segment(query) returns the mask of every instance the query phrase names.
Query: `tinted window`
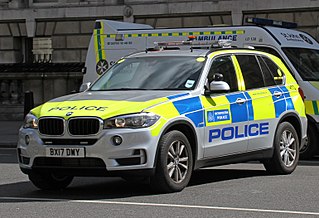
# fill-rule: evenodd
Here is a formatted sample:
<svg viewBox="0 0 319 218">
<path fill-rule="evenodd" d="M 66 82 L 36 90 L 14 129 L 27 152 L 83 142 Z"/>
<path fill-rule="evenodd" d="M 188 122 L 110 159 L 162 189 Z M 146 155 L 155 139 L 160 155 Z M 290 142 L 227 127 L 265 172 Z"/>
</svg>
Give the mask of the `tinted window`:
<svg viewBox="0 0 319 218">
<path fill-rule="evenodd" d="M 262 57 L 262 58 L 268 67 L 268 68 L 273 76 L 275 81 L 275 84 L 279 85 L 283 83 L 283 77 L 284 75 L 278 66 L 270 59 L 266 57 Z"/>
<path fill-rule="evenodd" d="M 213 60 L 208 77 L 209 84 L 213 79 L 214 74 L 222 74 L 223 76 L 223 81 L 227 82 L 230 87 L 230 91 L 238 91 L 238 86 L 236 74 L 231 57 L 229 56 L 222 56 L 224 57 L 219 57 Z"/>
<path fill-rule="evenodd" d="M 246 89 L 250 89 L 264 87 L 264 85 L 262 73 L 258 63 L 256 57 L 252 55 L 236 55 L 238 61 L 242 72 L 245 83 Z"/>
<path fill-rule="evenodd" d="M 259 62 L 263 73 L 265 85 L 268 86 L 272 86 L 276 84 L 274 78 L 274 77 L 269 67 L 265 62 L 262 57 L 258 57 Z"/>
<path fill-rule="evenodd" d="M 319 50 L 314 49 L 298 48 L 283 48 L 284 53 L 285 53 L 295 68 L 303 79 L 303 80 L 312 81 L 319 81 Z"/>
<path fill-rule="evenodd" d="M 269 47 L 265 47 L 253 46 L 254 48 L 260 51 L 261 51 L 274 55 L 279 58 L 281 59 L 281 57 L 278 52 L 274 49 Z"/>
</svg>

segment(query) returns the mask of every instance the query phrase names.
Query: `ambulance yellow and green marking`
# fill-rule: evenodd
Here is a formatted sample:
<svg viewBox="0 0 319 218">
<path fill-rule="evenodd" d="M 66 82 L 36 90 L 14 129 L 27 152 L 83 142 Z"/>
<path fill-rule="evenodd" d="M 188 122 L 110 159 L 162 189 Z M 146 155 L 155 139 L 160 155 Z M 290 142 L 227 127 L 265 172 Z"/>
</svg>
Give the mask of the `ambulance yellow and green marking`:
<svg viewBox="0 0 319 218">
<path fill-rule="evenodd" d="M 310 115 L 319 115 L 319 101 L 315 100 L 306 100 L 305 103 L 306 109 L 306 113 Z M 319 90 L 319 82 L 317 81 L 312 81 L 310 82 L 309 82 L 312 86 L 318 90 Z"/>
<path fill-rule="evenodd" d="M 131 38 L 152 37 L 165 37 L 194 36 L 198 36 L 202 35 L 206 36 L 211 35 L 229 35 L 233 34 L 240 35 L 244 34 L 246 32 L 243 30 L 238 30 L 236 31 L 216 31 L 194 32 L 174 32 L 152 33 L 133 33 L 123 34 L 124 39 L 125 38 Z M 116 38 L 118 34 L 105 34 L 104 31 L 104 26 L 103 22 L 100 22 L 101 28 L 94 29 L 94 41 L 96 57 L 96 63 L 97 63 L 101 60 L 106 60 L 105 43 L 105 38 L 110 38 L 114 39 Z"/>
<path fill-rule="evenodd" d="M 214 31 L 188 32 L 172 32 L 152 33 L 131 33 L 123 34 L 124 38 L 132 38 L 151 37 L 169 37 L 188 36 L 195 36 L 206 35 L 204 36 L 213 35 L 229 35 L 233 34 L 240 35 L 244 34 L 246 32 L 243 30 L 239 30 L 235 31 Z M 108 38 L 116 38 L 117 34 L 105 34 L 105 37 Z"/>
<path fill-rule="evenodd" d="M 312 115 L 319 115 L 319 101 L 314 101 L 306 100 L 305 102 L 306 112 L 307 114 Z"/>
<path fill-rule="evenodd" d="M 106 60 L 105 44 L 105 40 L 106 36 L 104 33 L 104 26 L 103 22 L 100 22 L 101 28 L 95 29 L 94 30 L 94 41 L 96 57 L 96 63 L 97 63 L 101 60 Z"/>
</svg>

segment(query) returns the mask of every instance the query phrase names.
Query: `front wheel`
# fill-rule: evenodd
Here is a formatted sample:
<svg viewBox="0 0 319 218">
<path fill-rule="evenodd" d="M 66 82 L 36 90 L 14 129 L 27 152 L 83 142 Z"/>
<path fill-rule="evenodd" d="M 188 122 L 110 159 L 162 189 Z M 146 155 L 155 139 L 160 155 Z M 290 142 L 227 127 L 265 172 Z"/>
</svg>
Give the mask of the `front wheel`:
<svg viewBox="0 0 319 218">
<path fill-rule="evenodd" d="M 57 190 L 66 188 L 72 181 L 73 180 L 73 176 L 58 175 L 59 174 L 49 173 L 39 173 L 33 172 L 28 175 L 31 182 L 38 188 L 44 190 Z"/>
<path fill-rule="evenodd" d="M 151 179 L 151 186 L 158 191 L 163 192 L 175 192 L 183 190 L 187 185 L 191 177 L 192 172 L 193 168 L 193 157 L 191 147 L 189 142 L 187 138 L 184 134 L 179 131 L 173 130 L 173 131 L 166 133 L 161 139 L 158 146 L 159 146 L 158 161 L 157 159 L 156 171 L 155 175 Z"/>
<path fill-rule="evenodd" d="M 297 133 L 293 126 L 288 122 L 284 122 L 279 124 L 278 128 L 277 128 L 274 140 L 274 153 L 272 158 L 263 162 L 264 166 L 269 173 L 274 174 L 288 174 L 292 173 L 295 169 L 297 165 L 299 158 L 299 141 Z"/>
</svg>

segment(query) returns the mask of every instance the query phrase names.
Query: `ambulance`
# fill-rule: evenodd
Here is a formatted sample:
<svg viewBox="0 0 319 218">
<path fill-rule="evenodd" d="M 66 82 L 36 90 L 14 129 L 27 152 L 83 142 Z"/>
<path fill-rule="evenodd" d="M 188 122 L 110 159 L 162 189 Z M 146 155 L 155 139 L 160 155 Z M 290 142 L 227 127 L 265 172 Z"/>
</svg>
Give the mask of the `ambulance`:
<svg viewBox="0 0 319 218">
<path fill-rule="evenodd" d="M 308 141 L 301 151 L 301 157 L 305 159 L 311 158 L 318 151 L 319 143 L 318 135 L 319 131 L 319 45 L 317 41 L 307 33 L 302 32 L 292 29 L 298 26 L 294 23 L 255 18 L 248 18 L 247 22 L 257 25 L 221 27 L 170 29 L 155 29 L 148 25 L 120 22 L 108 20 L 96 20 L 94 32 L 91 39 L 88 50 L 84 72 L 84 85 L 82 89 L 86 87 L 101 75 L 120 58 L 134 52 L 154 48 L 154 42 L 173 41 L 187 41 L 190 37 L 197 41 L 206 41 L 231 40 L 233 45 L 240 48 L 253 47 L 258 50 L 266 51 L 280 58 L 285 64 L 304 91 L 307 117 L 309 121 L 308 136 Z"/>
</svg>

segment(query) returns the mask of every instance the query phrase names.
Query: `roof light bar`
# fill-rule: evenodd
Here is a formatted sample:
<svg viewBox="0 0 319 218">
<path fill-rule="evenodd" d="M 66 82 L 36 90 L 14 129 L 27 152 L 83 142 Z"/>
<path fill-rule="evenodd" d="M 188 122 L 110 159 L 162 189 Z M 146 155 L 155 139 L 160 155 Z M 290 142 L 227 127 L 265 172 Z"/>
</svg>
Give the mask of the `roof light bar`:
<svg viewBox="0 0 319 218">
<path fill-rule="evenodd" d="M 207 47 L 216 48 L 231 48 L 232 46 L 232 41 L 230 40 L 220 40 L 216 41 L 172 41 L 154 42 L 156 48 L 163 48 L 173 46 L 188 46 L 200 48 L 198 47 L 204 47 L 209 48 Z"/>
<path fill-rule="evenodd" d="M 211 44 L 211 42 L 195 41 L 171 41 L 167 42 L 166 41 L 162 42 L 154 42 L 155 46 L 161 47 L 178 46 L 204 46 L 209 47 Z"/>
<path fill-rule="evenodd" d="M 287 28 L 295 28 L 297 27 L 297 23 L 281 21 L 271 20 L 272 19 L 259 18 L 247 17 L 246 20 L 247 23 L 250 23 L 263 26 L 273 26 Z"/>
</svg>

